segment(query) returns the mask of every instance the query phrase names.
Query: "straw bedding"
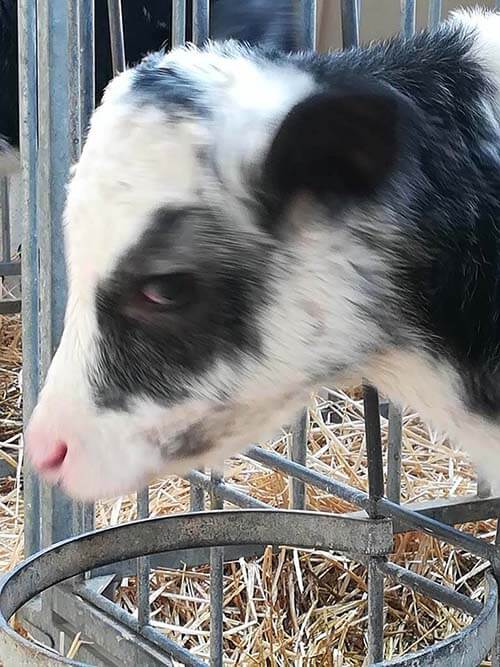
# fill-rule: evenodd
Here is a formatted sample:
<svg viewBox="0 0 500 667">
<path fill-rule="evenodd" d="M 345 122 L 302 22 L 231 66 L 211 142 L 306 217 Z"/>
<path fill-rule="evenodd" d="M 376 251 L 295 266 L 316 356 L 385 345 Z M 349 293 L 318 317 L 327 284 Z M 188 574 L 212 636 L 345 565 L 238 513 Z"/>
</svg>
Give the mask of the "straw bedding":
<svg viewBox="0 0 500 667">
<path fill-rule="evenodd" d="M 268 547 L 259 556 L 227 564 L 224 573 L 224 607 L 225 665 L 314 666 L 361 666 L 366 652 L 367 606 L 366 570 L 362 564 L 334 554 L 281 549 L 273 551 Z M 23 517 L 20 466 L 22 460 L 19 373 L 21 360 L 19 320 L 15 317 L 0 317 L 0 462 L 10 467 L 11 477 L 0 479 L 0 568 L 5 571 L 21 558 Z M 308 466 L 364 490 L 367 478 L 361 394 L 357 389 L 346 393 L 331 390 L 328 400 L 317 396 L 311 400 Z M 475 476 L 466 456 L 427 428 L 412 411 L 404 414 L 402 500 L 422 500 L 475 493 Z M 153 624 L 201 657 L 208 658 L 210 616 L 209 593 L 209 572 L 207 566 L 176 571 L 154 571 L 151 576 L 150 597 Z M 385 596 L 385 658 L 422 648 L 461 629 L 471 618 L 387 581 Z M 424 535 L 411 532 L 396 537 L 393 561 L 478 599 L 482 599 L 484 562 Z M 287 508 L 289 503 L 289 484 L 285 477 L 241 457 L 229 463 L 224 474 L 233 484 L 275 507 Z M 187 510 L 189 505 L 189 486 L 182 480 L 167 477 L 153 484 L 150 492 L 152 516 Z M 96 510 L 97 525 L 106 526 L 135 518 L 135 500 L 132 496 L 99 503 Z M 307 504 L 310 509 L 340 512 L 352 509 L 347 503 L 307 486 Z M 134 577 L 123 578 L 116 599 L 128 611 L 135 613 L 136 588 Z M 464 526 L 468 530 L 489 540 L 494 538 L 495 521 Z M 283 433 L 281 438 L 267 445 L 276 451 L 285 452 L 291 435 Z M 76 657 L 83 637 L 77 636 L 70 651 Z M 382 419 L 384 441 L 387 434 L 387 421 Z"/>
</svg>

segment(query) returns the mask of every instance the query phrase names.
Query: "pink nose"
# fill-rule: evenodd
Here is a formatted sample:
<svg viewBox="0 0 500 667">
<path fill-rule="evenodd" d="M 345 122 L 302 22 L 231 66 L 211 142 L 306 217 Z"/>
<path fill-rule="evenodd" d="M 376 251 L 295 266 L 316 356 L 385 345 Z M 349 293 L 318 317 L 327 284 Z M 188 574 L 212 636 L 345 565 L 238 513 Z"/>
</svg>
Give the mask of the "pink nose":
<svg viewBox="0 0 500 667">
<path fill-rule="evenodd" d="M 32 431 L 27 438 L 28 454 L 31 461 L 37 470 L 41 473 L 57 473 L 62 466 L 66 457 L 68 450 L 67 444 L 59 440 L 40 442 L 35 437 Z"/>
<path fill-rule="evenodd" d="M 56 472 L 62 465 L 66 457 L 68 449 L 67 445 L 62 442 L 57 442 L 45 452 L 45 457 L 38 461 L 38 467 L 41 472 Z"/>
</svg>

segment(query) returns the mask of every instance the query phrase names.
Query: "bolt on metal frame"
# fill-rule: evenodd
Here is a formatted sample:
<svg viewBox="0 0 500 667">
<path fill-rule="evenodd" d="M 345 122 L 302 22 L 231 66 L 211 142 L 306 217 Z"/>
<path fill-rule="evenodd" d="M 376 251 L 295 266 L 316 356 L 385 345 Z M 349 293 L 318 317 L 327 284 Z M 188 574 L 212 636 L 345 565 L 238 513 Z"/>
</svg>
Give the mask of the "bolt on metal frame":
<svg viewBox="0 0 500 667">
<path fill-rule="evenodd" d="M 289 458 L 253 445 L 246 454 L 249 459 L 289 476 L 293 511 L 278 511 L 227 483 L 218 472 L 193 471 L 188 477 L 191 487 L 191 514 L 149 520 L 149 490 L 137 493 L 138 522 L 73 538 L 93 529 L 94 507 L 69 501 L 58 490 L 46 487 L 27 469 L 25 473 L 26 532 L 25 540 L 27 560 L 3 579 L 0 585 L 0 657 L 9 665 L 82 664 L 65 660 L 20 638 L 7 625 L 8 618 L 23 605 L 22 618 L 36 638 L 55 648 L 61 631 L 66 638 L 80 630 L 94 645 L 81 648 L 81 659 L 94 664 L 147 665 L 171 664 L 171 659 L 187 665 L 208 664 L 154 629 L 149 623 L 149 577 L 151 568 L 210 562 L 211 640 L 210 665 L 223 665 L 223 567 L 226 560 L 259 553 L 266 544 L 328 549 L 345 553 L 367 564 L 369 612 L 368 665 L 452 665 L 459 651 L 464 665 L 475 666 L 495 644 L 493 665 L 500 667 L 500 639 L 495 637 L 497 610 L 497 578 L 500 573 L 500 538 L 492 545 L 454 528 L 453 524 L 500 516 L 500 499 L 491 497 L 488 485 L 479 480 L 477 496 L 422 504 L 400 505 L 401 438 L 402 422 L 400 409 L 390 404 L 387 490 L 384 485 L 378 392 L 372 387 L 364 387 L 369 489 L 367 493 L 307 468 L 308 413 L 303 411 L 292 430 Z M 82 145 L 94 98 L 93 0 L 19 0 L 21 139 L 23 190 L 23 278 L 24 418 L 29 417 L 62 329 L 66 285 L 64 271 L 61 220 L 67 174 Z M 471 615 L 474 619 L 466 629 L 422 652 L 383 663 L 383 595 L 386 576 Z M 491 562 L 495 576 L 489 576 L 483 604 L 387 561 L 394 532 L 419 529 Z M 364 510 L 349 516 L 305 511 L 307 483 L 339 497 Z M 111 602 L 115 575 L 137 573 L 138 611 L 137 619 Z M 108 0 L 113 68 L 116 74 L 126 66 L 120 0 Z M 342 35 L 345 48 L 358 44 L 362 3 L 358 0 L 341 0 Z M 193 0 L 193 40 L 201 45 L 209 34 L 209 0 Z M 316 40 L 316 1 L 297 0 L 304 28 L 304 47 L 314 48 Z M 184 0 L 172 0 L 172 43 L 177 46 L 185 41 L 186 9 Z M 404 35 L 410 36 L 415 28 L 416 0 L 402 0 L 401 23 Z M 436 24 L 441 18 L 442 0 L 429 0 L 429 23 Z M 223 511 L 226 502 L 243 509 Z M 59 584 L 36 599 L 31 598 L 54 584 Z M 207 494 L 210 500 L 210 511 L 204 511 Z"/>
</svg>

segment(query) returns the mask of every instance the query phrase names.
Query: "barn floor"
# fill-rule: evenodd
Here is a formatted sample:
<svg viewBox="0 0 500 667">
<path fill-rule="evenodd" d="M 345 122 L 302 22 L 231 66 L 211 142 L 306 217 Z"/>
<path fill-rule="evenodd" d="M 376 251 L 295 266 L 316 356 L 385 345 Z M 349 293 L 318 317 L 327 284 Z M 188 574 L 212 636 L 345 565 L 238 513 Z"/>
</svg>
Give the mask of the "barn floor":
<svg viewBox="0 0 500 667">
<path fill-rule="evenodd" d="M 314 666 L 362 666 L 364 657 L 367 609 L 365 567 L 342 557 L 285 550 L 275 555 L 268 550 L 259 558 L 229 563 L 225 569 L 225 665 Z M 0 464 L 11 475 L 0 480 L 0 569 L 8 569 L 22 557 L 23 506 L 20 493 L 21 429 L 19 378 L 21 359 L 19 318 L 0 316 Z M 466 457 L 427 429 L 410 411 L 404 416 L 402 493 L 404 500 L 428 500 L 438 497 L 462 495 L 475 492 L 474 474 Z M 311 427 L 308 466 L 361 488 L 366 488 L 366 461 L 363 444 L 362 404 L 358 390 L 345 394 L 337 392 L 335 399 L 338 424 L 326 425 L 324 417 L 332 407 L 319 397 L 312 401 L 310 412 Z M 151 603 L 153 624 L 199 655 L 208 657 L 210 610 L 208 599 L 208 569 L 203 567 L 185 571 L 154 571 L 151 578 Z M 421 648 L 456 631 L 471 619 L 387 581 L 386 594 L 386 658 Z M 484 565 L 476 559 L 422 534 L 410 533 L 397 537 L 394 561 L 480 600 Z M 233 483 L 277 507 L 288 507 L 288 483 L 284 477 L 241 458 L 227 466 L 226 475 Z M 188 509 L 189 485 L 176 478 L 164 478 L 150 488 L 152 515 L 159 515 Z M 97 525 L 106 526 L 135 518 L 134 498 L 125 497 L 97 504 Z M 350 508 L 345 503 L 309 487 L 307 491 L 308 507 L 326 511 L 344 511 Z M 132 613 L 135 609 L 135 579 L 124 579 L 117 595 L 121 605 Z M 496 522 L 485 522 L 467 526 L 467 530 L 492 540 Z M 286 451 L 288 435 L 284 433 L 281 439 L 268 445 L 277 451 Z M 74 643 L 72 654 L 77 654 L 81 637 Z M 383 433 L 385 439 L 388 426 L 384 420 Z"/>
</svg>

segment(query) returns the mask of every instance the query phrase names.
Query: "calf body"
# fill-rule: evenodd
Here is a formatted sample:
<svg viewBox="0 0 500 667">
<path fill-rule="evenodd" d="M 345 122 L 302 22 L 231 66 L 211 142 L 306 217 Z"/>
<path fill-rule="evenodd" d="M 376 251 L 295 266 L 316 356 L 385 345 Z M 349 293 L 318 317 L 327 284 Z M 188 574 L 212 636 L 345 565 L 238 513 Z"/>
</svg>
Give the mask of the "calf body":
<svg viewBox="0 0 500 667">
<path fill-rule="evenodd" d="M 396 401 L 409 404 L 473 455 L 492 477 L 498 476 L 500 460 L 500 197 L 500 15 L 478 12 L 458 14 L 433 32 L 332 55 L 287 54 L 228 43 L 153 55 L 112 82 L 93 120 L 87 143 L 69 186 L 66 238 L 70 289 L 65 330 L 27 434 L 28 453 L 37 468 L 76 497 L 87 498 L 133 490 L 159 472 L 182 473 L 196 465 L 217 464 L 250 442 L 268 437 L 300 408 L 312 390 L 324 384 L 347 384 L 365 377 Z"/>
</svg>

